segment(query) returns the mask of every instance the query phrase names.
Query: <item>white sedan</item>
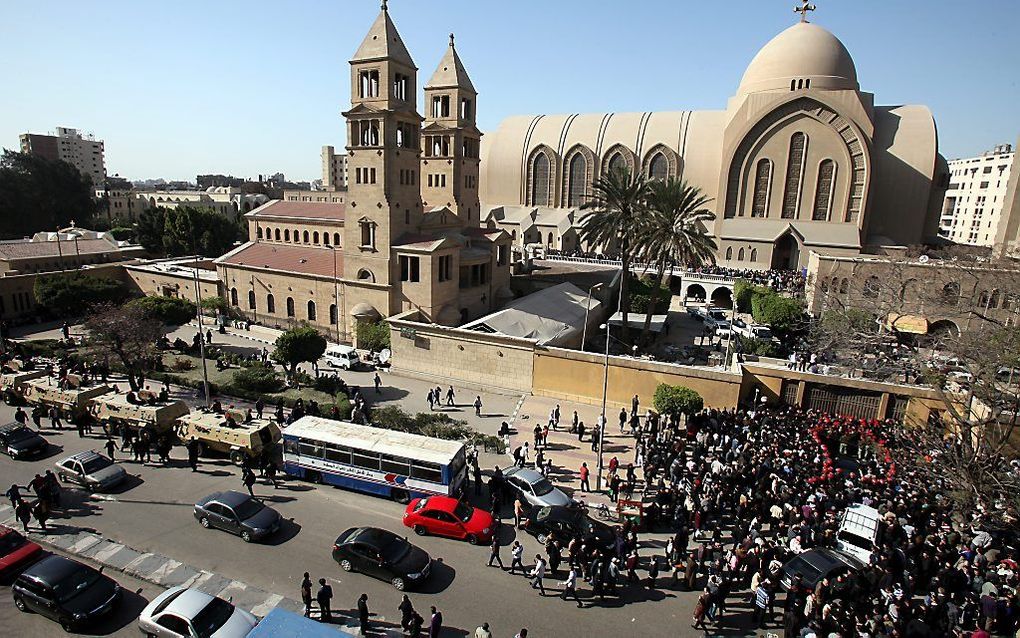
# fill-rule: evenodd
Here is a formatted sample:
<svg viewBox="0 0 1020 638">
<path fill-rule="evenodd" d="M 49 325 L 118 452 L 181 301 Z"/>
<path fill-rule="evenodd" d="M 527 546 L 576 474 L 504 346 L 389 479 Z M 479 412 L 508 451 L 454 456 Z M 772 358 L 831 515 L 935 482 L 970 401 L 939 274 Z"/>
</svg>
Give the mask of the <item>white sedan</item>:
<svg viewBox="0 0 1020 638">
<path fill-rule="evenodd" d="M 196 589 L 177 586 L 168 590 L 150 602 L 139 616 L 139 628 L 143 634 L 150 637 L 171 638 L 244 638 L 258 623 L 257 617 L 248 612 L 237 608 L 229 602 Z"/>
</svg>

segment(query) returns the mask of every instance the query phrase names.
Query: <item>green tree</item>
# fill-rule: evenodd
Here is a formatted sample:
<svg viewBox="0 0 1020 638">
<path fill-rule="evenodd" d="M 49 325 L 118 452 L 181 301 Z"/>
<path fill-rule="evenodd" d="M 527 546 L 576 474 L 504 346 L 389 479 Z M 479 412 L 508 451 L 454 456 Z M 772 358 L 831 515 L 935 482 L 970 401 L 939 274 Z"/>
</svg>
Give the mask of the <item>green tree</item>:
<svg viewBox="0 0 1020 638">
<path fill-rule="evenodd" d="M 662 282 L 666 268 L 671 266 L 698 267 L 715 261 L 716 242 L 708 236 L 706 227 L 716 216 L 705 207 L 711 201 L 698 187 L 689 185 L 684 181 L 671 179 L 650 181 L 645 212 L 637 219 L 634 246 L 638 258 L 656 267 L 656 282 Z M 646 340 L 649 334 L 651 321 L 661 286 L 657 285 L 652 288 L 641 339 Z"/>
<path fill-rule="evenodd" d="M 94 305 L 107 303 L 117 304 L 127 298 L 128 292 L 123 283 L 113 279 L 85 276 L 78 273 L 62 273 L 36 277 L 34 285 L 34 295 L 38 304 L 58 317 L 71 317 L 84 315 Z"/>
<path fill-rule="evenodd" d="M 325 337 L 319 333 L 316 329 L 309 326 L 301 326 L 288 330 L 279 336 L 276 341 L 273 356 L 275 360 L 288 367 L 289 375 L 293 377 L 299 364 L 305 362 L 315 362 L 321 357 L 325 350 L 327 342 Z"/>
<path fill-rule="evenodd" d="M 279 392 L 283 386 L 282 381 L 274 368 L 265 364 L 258 363 L 242 368 L 233 374 L 233 382 L 243 390 L 262 393 L 272 393 Z"/>
<path fill-rule="evenodd" d="M 147 315 L 158 320 L 165 325 L 172 326 L 184 325 L 196 317 L 196 308 L 195 304 L 185 299 L 156 296 L 147 296 L 130 301 L 128 305 L 142 308 Z"/>
<path fill-rule="evenodd" d="M 767 325 L 776 332 L 783 334 L 787 334 L 802 326 L 804 322 L 804 306 L 801 300 L 786 297 L 770 291 L 770 294 L 757 294 L 752 297 L 752 317 L 758 323 Z"/>
<path fill-rule="evenodd" d="M 51 231 L 68 226 L 72 219 L 80 224 L 88 224 L 98 210 L 90 177 L 82 174 L 72 165 L 63 161 L 48 160 L 37 155 L 19 153 L 5 149 L 0 160 L 0 237 L 19 238 L 32 235 L 41 231 Z"/>
<path fill-rule="evenodd" d="M 689 417 L 703 409 L 704 405 L 703 399 L 699 393 L 685 386 L 675 386 L 661 383 L 656 389 L 653 396 L 653 404 L 657 412 L 675 418 L 682 414 Z"/>
<path fill-rule="evenodd" d="M 632 174 L 625 169 L 611 171 L 594 182 L 592 197 L 581 206 L 591 212 L 584 219 L 580 234 L 581 240 L 591 246 L 601 246 L 618 251 L 622 260 L 620 309 L 623 314 L 622 338 L 626 342 L 628 334 L 629 291 L 630 267 L 633 251 L 631 238 L 635 223 L 644 211 L 649 188 L 648 183 L 641 173 Z"/>
<path fill-rule="evenodd" d="M 199 255 L 212 257 L 221 255 L 229 251 L 238 240 L 243 238 L 241 226 L 236 220 L 206 208 L 183 206 L 173 209 L 154 208 L 144 211 L 139 217 L 137 229 L 139 243 L 152 254 L 172 256 Z"/>
<path fill-rule="evenodd" d="M 377 352 L 390 347 L 390 328 L 389 324 L 383 321 L 375 322 L 359 322 L 357 325 L 357 342 L 359 347 L 370 351 Z"/>
<path fill-rule="evenodd" d="M 739 351 L 745 354 L 758 356 L 773 357 L 778 353 L 776 347 L 773 342 L 753 337 L 746 337 L 738 334 L 737 340 Z"/>
<path fill-rule="evenodd" d="M 86 356 L 94 361 L 108 363 L 111 356 L 124 368 L 131 389 L 137 390 L 144 386 L 144 379 L 155 367 L 160 357 L 156 344 L 163 335 L 163 326 L 159 321 L 149 316 L 143 308 L 137 306 L 104 304 L 96 307 L 94 312 L 86 320 L 84 326 L 88 336 L 86 342 Z"/>
</svg>

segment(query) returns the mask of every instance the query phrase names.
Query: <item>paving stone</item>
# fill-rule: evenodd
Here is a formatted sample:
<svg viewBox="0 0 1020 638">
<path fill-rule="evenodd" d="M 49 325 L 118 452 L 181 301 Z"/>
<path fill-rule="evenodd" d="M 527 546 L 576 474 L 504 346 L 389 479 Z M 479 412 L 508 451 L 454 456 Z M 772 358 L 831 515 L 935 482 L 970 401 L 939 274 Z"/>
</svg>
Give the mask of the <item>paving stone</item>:
<svg viewBox="0 0 1020 638">
<path fill-rule="evenodd" d="M 123 571 L 131 575 L 149 580 L 153 580 L 150 575 L 168 562 L 168 558 L 160 554 L 143 554 L 137 559 L 125 567 Z"/>
<path fill-rule="evenodd" d="M 234 581 L 216 574 L 211 573 L 209 577 L 198 581 L 192 586 L 212 595 L 217 595 L 225 588 Z"/>
<path fill-rule="evenodd" d="M 184 564 L 180 564 L 177 568 L 165 575 L 161 584 L 166 587 L 182 586 L 192 581 L 202 573 L 191 566 Z"/>
<path fill-rule="evenodd" d="M 121 571 L 129 564 L 138 559 L 142 553 L 127 547 L 121 546 L 122 548 L 99 562 Z"/>
</svg>

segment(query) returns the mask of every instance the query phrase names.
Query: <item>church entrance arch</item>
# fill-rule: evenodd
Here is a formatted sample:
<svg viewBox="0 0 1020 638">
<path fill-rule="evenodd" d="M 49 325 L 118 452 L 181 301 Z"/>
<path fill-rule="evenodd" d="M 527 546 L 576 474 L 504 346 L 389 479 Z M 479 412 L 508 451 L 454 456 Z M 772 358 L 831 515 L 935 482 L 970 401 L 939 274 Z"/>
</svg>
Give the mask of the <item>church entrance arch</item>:
<svg viewBox="0 0 1020 638">
<path fill-rule="evenodd" d="M 729 288 L 725 287 L 719 287 L 714 290 L 711 295 L 711 306 L 726 309 L 732 308 L 732 294 Z"/>
<path fill-rule="evenodd" d="M 773 249 L 771 264 L 771 268 L 777 270 L 797 270 L 799 262 L 799 244 L 797 240 L 791 233 L 787 232 L 776 240 Z"/>
</svg>

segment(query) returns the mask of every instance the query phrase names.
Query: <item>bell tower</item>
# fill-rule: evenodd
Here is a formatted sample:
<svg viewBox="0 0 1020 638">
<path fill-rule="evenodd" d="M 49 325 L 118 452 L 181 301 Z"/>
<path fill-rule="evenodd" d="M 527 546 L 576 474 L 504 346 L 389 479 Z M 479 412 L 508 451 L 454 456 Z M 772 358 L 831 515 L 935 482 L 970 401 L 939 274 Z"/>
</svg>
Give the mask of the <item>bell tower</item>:
<svg viewBox="0 0 1020 638">
<path fill-rule="evenodd" d="M 421 118 L 416 109 L 416 67 L 388 14 L 387 3 L 383 0 L 380 13 L 351 61 L 351 108 L 343 114 L 347 121 L 349 181 L 344 233 L 344 269 L 346 278 L 368 280 L 387 285 L 392 282 L 391 247 L 399 236 L 417 229 L 422 213 L 418 176 Z"/>
<path fill-rule="evenodd" d="M 478 189 L 479 171 L 479 149 L 481 133 L 476 126 L 476 91 L 456 50 L 454 36 L 450 34 L 449 45 L 434 74 L 424 88 L 426 116 L 422 131 L 423 147 L 421 190 L 422 198 L 429 209 L 445 206 L 457 214 L 467 226 L 479 226 L 480 209 Z"/>
</svg>

